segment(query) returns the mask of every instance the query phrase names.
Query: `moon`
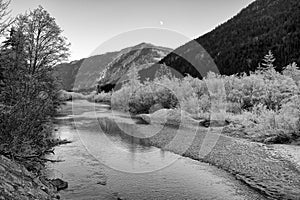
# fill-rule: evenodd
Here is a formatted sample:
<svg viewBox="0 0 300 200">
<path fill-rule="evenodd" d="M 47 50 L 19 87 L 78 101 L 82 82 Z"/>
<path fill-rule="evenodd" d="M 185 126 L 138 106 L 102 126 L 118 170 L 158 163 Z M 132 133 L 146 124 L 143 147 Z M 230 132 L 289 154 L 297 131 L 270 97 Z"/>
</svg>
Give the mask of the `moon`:
<svg viewBox="0 0 300 200">
<path fill-rule="evenodd" d="M 163 25 L 165 23 L 162 21 L 160 21 L 160 25 Z"/>
</svg>

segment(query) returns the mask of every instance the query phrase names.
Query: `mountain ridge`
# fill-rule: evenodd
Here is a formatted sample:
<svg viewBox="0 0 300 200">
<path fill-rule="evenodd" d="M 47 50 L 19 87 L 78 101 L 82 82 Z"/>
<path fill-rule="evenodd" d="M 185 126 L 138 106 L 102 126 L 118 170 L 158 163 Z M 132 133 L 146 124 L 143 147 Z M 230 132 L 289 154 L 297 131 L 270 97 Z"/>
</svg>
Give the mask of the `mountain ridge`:
<svg viewBox="0 0 300 200">
<path fill-rule="evenodd" d="M 135 68 L 140 71 L 151 66 L 169 53 L 172 49 L 168 48 L 157 46 L 147 43 L 142 43 L 135 46 L 123 49 L 128 53 L 122 54 L 113 60 L 113 62 L 106 66 L 105 70 L 103 70 L 99 79 L 98 83 L 99 87 L 98 86 L 98 91 L 109 91 L 113 89 L 116 85 L 118 83 L 122 80 L 123 81 L 128 79 L 127 74 L 131 68 Z"/>
<path fill-rule="evenodd" d="M 118 51 L 111 52 L 107 52 L 103 54 L 98 55 L 94 55 L 90 57 L 72 61 L 67 63 L 62 63 L 58 65 L 54 68 L 56 75 L 61 79 L 62 85 L 64 90 L 71 91 L 91 91 L 95 89 L 101 79 L 102 81 L 102 86 L 109 85 L 112 81 L 107 78 L 111 78 L 109 70 L 107 70 L 107 67 L 110 66 L 109 68 L 114 69 L 113 83 L 116 83 L 120 77 L 124 75 L 135 61 L 134 65 L 140 65 L 145 68 L 144 64 L 150 63 L 152 64 L 159 61 L 163 57 L 173 50 L 166 47 L 156 46 L 152 44 L 143 42 L 136 45 L 130 47 L 124 48 Z M 122 65 L 126 65 L 124 69 L 121 69 L 121 73 L 117 73 L 115 69 L 122 68 Z M 150 50 L 154 50 L 163 54 L 156 53 Z M 108 74 L 107 74 L 102 71 L 108 71 Z M 134 53 L 135 51 L 136 55 L 129 55 Z M 147 49 L 151 51 L 147 52 Z M 105 77 L 105 81 L 102 80 Z"/>
</svg>

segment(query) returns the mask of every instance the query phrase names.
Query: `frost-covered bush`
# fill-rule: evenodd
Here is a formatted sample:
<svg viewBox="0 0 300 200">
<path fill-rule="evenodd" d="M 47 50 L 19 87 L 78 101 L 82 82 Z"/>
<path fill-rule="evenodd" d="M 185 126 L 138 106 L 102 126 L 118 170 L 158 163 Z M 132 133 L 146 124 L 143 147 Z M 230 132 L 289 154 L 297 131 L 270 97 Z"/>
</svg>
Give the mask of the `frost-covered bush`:
<svg viewBox="0 0 300 200">
<path fill-rule="evenodd" d="M 146 81 L 142 83 L 134 79 L 125 84 L 120 90 L 113 93 L 113 104 L 115 108 L 128 111 L 135 114 L 146 113 L 151 113 L 164 108 L 178 108 L 187 112 L 196 118 L 208 117 L 215 113 L 223 113 L 227 112 L 228 120 L 232 122 L 232 119 L 246 131 L 248 136 L 255 141 L 266 142 L 287 142 L 299 136 L 300 122 L 300 106 L 299 89 L 300 71 L 295 64 L 288 65 L 281 73 L 274 70 L 271 66 L 263 68 L 249 74 L 225 76 L 218 75 L 214 73 L 210 73 L 202 80 L 188 76 L 181 79 L 170 76 L 161 76 L 157 77 L 152 81 Z"/>
<path fill-rule="evenodd" d="M 279 113 L 282 123 L 282 125 L 281 125 L 285 130 L 289 130 L 299 134 L 300 128 L 300 97 L 299 95 L 295 95 L 286 100 L 286 101 L 282 106 L 281 111 L 280 109 Z"/>
<path fill-rule="evenodd" d="M 152 111 L 156 111 L 154 107 L 165 108 L 170 109 L 168 108 L 173 108 L 177 107 L 178 103 L 178 100 L 174 94 L 171 90 L 159 84 L 147 83 L 136 89 L 131 96 L 129 102 L 129 111 L 134 114 L 148 113 Z"/>
<path fill-rule="evenodd" d="M 132 88 L 127 85 L 124 85 L 121 89 L 113 93 L 111 97 L 111 105 L 112 109 L 117 110 L 125 111 L 129 111 L 129 101 L 132 94 Z"/>
<path fill-rule="evenodd" d="M 127 81 L 123 82 L 123 85 L 121 89 L 116 91 L 117 92 L 113 92 L 111 96 L 111 105 L 112 109 L 124 111 L 126 112 L 129 111 L 129 102 L 131 97 L 134 92 L 142 86 L 139 75 L 136 69 L 137 68 L 134 68 L 130 70 L 128 74 L 129 79 Z"/>
<path fill-rule="evenodd" d="M 84 94 L 73 92 L 68 92 L 64 90 L 60 90 L 58 96 L 58 98 L 62 101 L 66 101 L 79 100 L 83 100 L 87 99 L 87 95 L 86 97 Z"/>
<path fill-rule="evenodd" d="M 300 72 L 299 68 L 298 68 L 296 63 L 293 63 L 285 67 L 283 71 L 282 72 L 283 75 L 289 77 L 293 79 L 298 86 L 299 86 L 300 82 Z"/>
<path fill-rule="evenodd" d="M 242 109 L 247 110 L 251 110 L 255 105 L 262 104 L 273 110 L 277 110 L 281 107 L 284 100 L 298 93 L 298 87 L 295 81 L 290 77 L 277 72 L 272 68 L 265 70 L 261 71 L 257 71 L 249 75 L 222 77 L 224 78 L 226 93 L 226 98 L 228 103 L 240 104 Z"/>
<path fill-rule="evenodd" d="M 112 93 L 110 92 L 107 93 L 103 91 L 103 92 L 96 94 L 94 94 L 88 95 L 87 99 L 90 101 L 97 103 L 105 102 L 109 102 L 111 101 L 111 97 Z"/>
<path fill-rule="evenodd" d="M 269 143 L 290 143 L 300 138 L 300 97 L 297 95 L 285 100 L 286 101 L 279 110 L 274 110 L 267 108 L 267 106 L 262 104 L 258 104 L 253 107 L 251 111 L 245 111 L 241 114 L 233 116 L 230 116 L 230 120 L 236 123 L 241 125 L 246 133 L 247 133 L 247 137 L 255 141 Z"/>
</svg>

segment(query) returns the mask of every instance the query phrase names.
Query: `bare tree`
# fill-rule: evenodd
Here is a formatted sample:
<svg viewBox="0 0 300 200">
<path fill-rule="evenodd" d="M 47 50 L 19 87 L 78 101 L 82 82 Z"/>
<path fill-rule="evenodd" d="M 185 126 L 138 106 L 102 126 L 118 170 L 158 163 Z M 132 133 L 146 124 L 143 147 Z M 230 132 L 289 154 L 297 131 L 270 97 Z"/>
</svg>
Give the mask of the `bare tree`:
<svg viewBox="0 0 300 200">
<path fill-rule="evenodd" d="M 20 31 L 23 35 L 24 39 L 24 46 L 25 58 L 27 62 L 29 70 L 33 75 L 38 72 L 44 68 L 51 68 L 58 63 L 66 59 L 69 55 L 69 45 L 66 38 L 62 36 L 62 31 L 60 27 L 56 24 L 55 20 L 43 7 L 39 6 L 38 8 L 25 14 L 18 16 L 14 25 L 15 29 Z"/>
<path fill-rule="evenodd" d="M 11 24 L 13 20 L 9 17 L 10 11 L 9 12 L 8 7 L 10 3 L 10 1 L 2 0 L 0 0 L 0 36 L 2 36 L 6 28 Z"/>
<path fill-rule="evenodd" d="M 49 121 L 55 114 L 60 102 L 57 95 L 59 89 L 57 81 L 53 74 L 53 66 L 67 58 L 69 54 L 69 46 L 65 37 L 62 36 L 62 31 L 48 12 L 39 6 L 37 9 L 18 16 L 14 21 L 10 29 L 10 33 L 0 49 L 0 78 L 6 78 L 0 83 L 0 154 L 9 155 L 14 158 L 24 160 L 40 157 L 50 148 L 53 142 L 49 136 L 51 132 Z"/>
</svg>

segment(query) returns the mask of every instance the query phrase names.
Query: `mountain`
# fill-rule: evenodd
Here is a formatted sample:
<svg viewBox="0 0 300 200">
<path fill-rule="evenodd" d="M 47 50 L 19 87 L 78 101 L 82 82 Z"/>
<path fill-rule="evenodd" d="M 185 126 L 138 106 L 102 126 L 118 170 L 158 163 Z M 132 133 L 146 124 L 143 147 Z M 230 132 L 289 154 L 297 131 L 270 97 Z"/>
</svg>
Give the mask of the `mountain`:
<svg viewBox="0 0 300 200">
<path fill-rule="evenodd" d="M 294 62 L 300 63 L 300 0 L 257 0 L 244 9 L 235 16 L 223 24 L 217 27 L 210 32 L 176 49 L 158 63 L 165 64 L 183 74 L 188 73 L 195 77 L 201 77 L 216 64 L 221 74 L 228 75 L 243 72 L 248 72 L 256 69 L 264 56 L 271 50 L 276 58 L 275 65 L 279 71 L 288 64 Z M 198 72 L 200 69 L 201 73 Z"/>
<path fill-rule="evenodd" d="M 114 59 L 111 63 L 107 65 L 100 75 L 98 84 L 99 86 L 99 90 L 109 91 L 115 87 L 117 83 L 128 79 L 127 74 L 131 68 L 136 68 L 138 72 L 148 68 L 159 61 L 165 56 L 172 51 L 172 49 L 156 46 L 146 43 L 142 43 L 130 48 L 123 49 L 118 57 Z"/>
<path fill-rule="evenodd" d="M 54 67 L 54 72 L 59 79 L 60 79 L 62 86 L 63 89 L 69 91 L 71 91 L 73 88 L 76 76 L 79 69 L 83 60 L 83 59 L 75 61 L 68 63 L 63 63 L 58 65 Z"/>
<path fill-rule="evenodd" d="M 126 48 L 119 51 L 106 53 L 101 55 L 98 55 L 75 61 L 68 63 L 64 63 L 60 64 L 55 67 L 55 72 L 61 80 L 63 89 L 67 90 L 78 91 L 85 91 L 94 90 L 96 85 L 100 84 L 101 89 L 110 88 L 110 85 L 116 83 L 133 65 L 140 69 L 146 68 L 154 63 L 159 61 L 165 56 L 172 51 L 172 49 L 161 47 L 155 46 L 151 44 L 142 43 L 135 46 Z"/>
<path fill-rule="evenodd" d="M 101 72 L 106 66 L 108 64 L 116 57 L 117 57 L 119 52 L 110 52 L 105 54 L 93 56 L 83 59 L 77 61 L 73 61 L 69 63 L 64 63 L 60 64 L 55 67 L 55 71 L 60 79 L 62 83 L 63 89 L 70 91 L 75 91 L 88 90 L 92 88 L 94 89 Z"/>
</svg>

